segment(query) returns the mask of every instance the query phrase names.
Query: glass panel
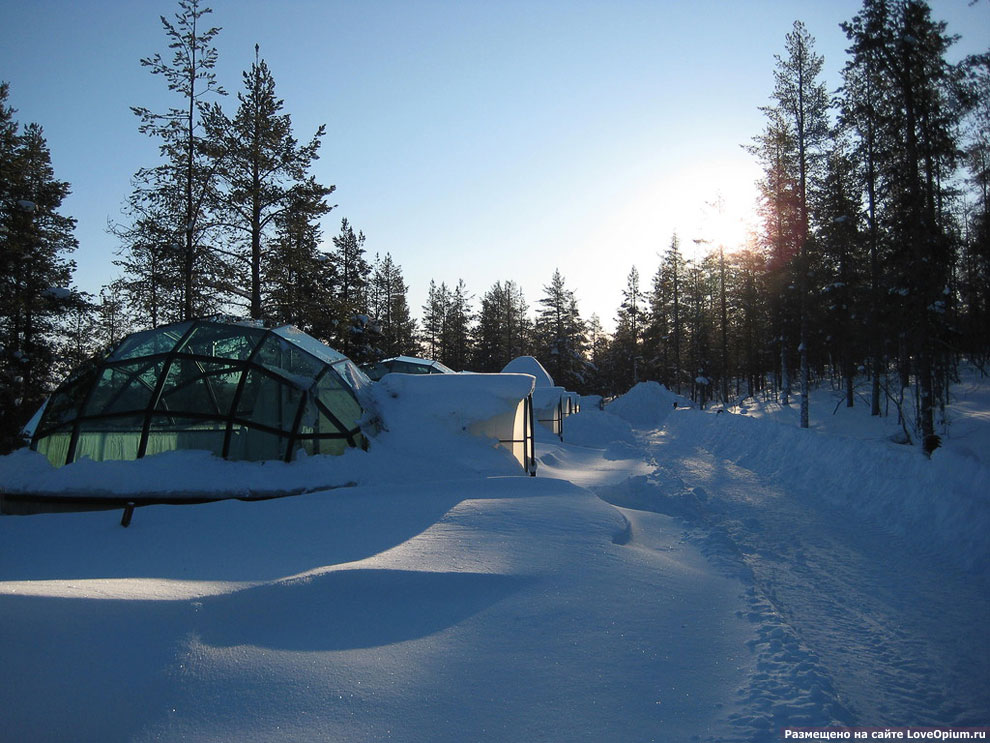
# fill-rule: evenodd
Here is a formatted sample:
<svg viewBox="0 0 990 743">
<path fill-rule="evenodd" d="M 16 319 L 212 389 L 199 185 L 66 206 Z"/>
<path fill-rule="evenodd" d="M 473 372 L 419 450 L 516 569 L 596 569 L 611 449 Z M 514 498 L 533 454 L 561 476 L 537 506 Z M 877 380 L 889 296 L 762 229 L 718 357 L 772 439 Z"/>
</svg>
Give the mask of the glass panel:
<svg viewBox="0 0 990 743">
<path fill-rule="evenodd" d="M 241 369 L 232 367 L 227 363 L 202 362 L 179 356 L 175 358 L 171 364 L 158 406 L 158 410 L 167 410 L 178 413 L 190 412 L 228 416 L 235 392 L 242 373 Z"/>
<path fill-rule="evenodd" d="M 430 369 L 428 366 L 399 360 L 391 361 L 391 372 L 413 374 L 430 374 Z"/>
<path fill-rule="evenodd" d="M 313 385 L 313 379 L 324 369 L 324 363 L 296 346 L 275 335 L 270 335 L 264 342 L 261 349 L 255 357 L 254 362 L 289 380 L 295 385 L 303 389 L 307 389 Z"/>
<path fill-rule="evenodd" d="M 319 400 L 343 425 L 350 429 L 357 427 L 357 422 L 362 415 L 362 410 L 350 389 L 344 386 L 338 376 L 331 370 L 320 380 L 316 393 Z"/>
<path fill-rule="evenodd" d="M 327 434 L 346 434 L 346 429 L 344 430 L 330 418 L 312 402 L 308 402 L 301 421 L 298 433 L 300 437 Z"/>
<path fill-rule="evenodd" d="M 273 329 L 272 333 L 303 349 L 320 360 L 327 363 L 333 363 L 347 359 L 344 355 L 307 334 L 294 326 L 287 325 Z"/>
<path fill-rule="evenodd" d="M 191 322 L 183 322 L 133 334 L 124 339 L 111 355 L 108 360 L 112 361 L 166 353 L 171 351 L 191 325 Z"/>
<path fill-rule="evenodd" d="M 62 430 L 53 432 L 38 439 L 35 444 L 34 449 L 46 456 L 53 465 L 57 467 L 65 464 L 69 446 L 71 439 L 71 427 Z"/>
<path fill-rule="evenodd" d="M 146 456 L 166 451 L 181 450 L 207 450 L 218 456 L 222 456 L 223 443 L 226 431 L 226 423 L 222 421 L 207 421 L 170 416 L 155 415 L 152 420 L 146 450 Z"/>
<path fill-rule="evenodd" d="M 85 398 L 95 379 L 97 373 L 95 369 L 91 369 L 62 385 L 49 399 L 36 432 L 41 434 L 64 423 L 74 420 L 78 415 Z"/>
<path fill-rule="evenodd" d="M 135 416 L 126 416 L 122 417 L 81 422 L 73 462 L 87 457 L 95 461 L 118 460 L 136 460 L 141 436 L 142 418 Z"/>
<path fill-rule="evenodd" d="M 28 422 L 22 429 L 22 434 L 28 438 L 33 438 L 34 434 L 37 429 L 46 408 L 50 399 L 50 397 L 44 401 Z"/>
<path fill-rule="evenodd" d="M 289 384 L 283 383 L 255 369 L 247 371 L 247 376 L 236 414 L 238 418 L 285 431 L 291 431 L 297 411 L 305 393 Z"/>
<path fill-rule="evenodd" d="M 179 351 L 183 353 L 228 359 L 245 360 L 265 335 L 264 329 L 243 325 L 226 325 L 202 322 L 195 329 Z"/>
<path fill-rule="evenodd" d="M 386 374 L 391 371 L 385 363 L 379 362 L 372 366 L 367 367 L 363 370 L 371 380 L 378 381 Z"/>
<path fill-rule="evenodd" d="M 142 411 L 147 409 L 158 378 L 164 366 L 164 359 L 153 362 L 140 362 L 104 367 L 91 397 L 84 411 L 86 415 L 99 415 L 107 413 Z"/>
<path fill-rule="evenodd" d="M 336 371 L 345 384 L 349 385 L 352 389 L 357 390 L 371 383 L 369 377 L 357 367 L 354 363 L 346 359 L 333 365 L 333 370 Z"/>
</svg>

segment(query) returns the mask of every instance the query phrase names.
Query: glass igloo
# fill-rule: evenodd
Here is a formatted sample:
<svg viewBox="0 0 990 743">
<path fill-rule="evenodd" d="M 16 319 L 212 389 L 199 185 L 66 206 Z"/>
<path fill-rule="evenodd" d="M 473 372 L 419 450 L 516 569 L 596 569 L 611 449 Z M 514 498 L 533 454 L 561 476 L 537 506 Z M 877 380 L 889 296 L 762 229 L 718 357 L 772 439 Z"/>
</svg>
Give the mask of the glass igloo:
<svg viewBox="0 0 990 743">
<path fill-rule="evenodd" d="M 77 371 L 51 395 L 34 431 L 30 445 L 58 466 L 87 457 L 95 461 L 135 459 L 161 452 L 185 449 L 207 450 L 226 459 L 291 461 L 300 451 L 310 454 L 341 454 L 346 448 L 366 445 L 359 426 L 362 410 L 355 391 L 369 380 L 348 358 L 292 326 L 265 328 L 253 323 L 202 319 L 173 324 L 129 335 L 97 363 Z"/>
</svg>

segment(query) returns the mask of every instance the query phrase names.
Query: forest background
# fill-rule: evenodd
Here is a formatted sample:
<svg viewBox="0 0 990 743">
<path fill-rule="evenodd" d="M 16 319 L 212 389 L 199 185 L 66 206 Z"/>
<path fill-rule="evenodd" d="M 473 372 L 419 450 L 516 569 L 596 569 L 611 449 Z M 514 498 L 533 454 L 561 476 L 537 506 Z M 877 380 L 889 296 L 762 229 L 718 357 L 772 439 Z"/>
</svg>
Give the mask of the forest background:
<svg viewBox="0 0 990 743">
<path fill-rule="evenodd" d="M 109 226 L 118 244 L 115 276 L 94 295 L 74 288 L 75 222 L 60 210 L 71 185 L 57 179 L 41 125 L 19 123 L 3 82 L 0 96 L 0 451 L 18 445 L 20 430 L 58 381 L 131 331 L 206 315 L 232 315 L 298 326 L 361 363 L 401 354 L 430 357 L 459 370 L 497 372 L 516 355 L 536 356 L 563 387 L 609 396 L 651 378 L 704 404 L 763 393 L 801 406 L 801 425 L 809 425 L 807 388 L 824 381 L 843 389 L 846 405 L 868 404 L 875 415 L 895 413 L 903 420 L 904 438 L 934 445 L 957 365 L 964 356 L 985 369 L 990 333 L 990 53 L 949 62 L 949 51 L 957 40 L 924 2 L 869 0 L 842 26 L 849 45 L 840 80 L 826 80 L 813 35 L 799 20 L 780 45 L 762 131 L 752 133 L 748 149 L 760 165 L 759 220 L 745 245 L 729 244 L 714 230 L 710 241 L 685 246 L 676 234 L 646 275 L 631 266 L 609 331 L 596 313 L 585 319 L 562 271 L 552 273 L 532 308 L 516 280 L 498 280 L 478 295 L 463 282 L 432 281 L 418 319 L 410 305 L 402 268 L 389 254 L 369 254 L 363 230 L 342 216 L 336 235 L 323 234 L 335 187 L 312 175 L 326 133 L 323 126 L 299 139 L 260 48 L 231 96 L 216 75 L 218 33 L 210 9 L 193 0 L 180 0 L 176 13 L 161 19 L 167 51 L 142 58 L 150 83 L 168 87 L 173 105 L 160 111 L 134 106 L 138 129 L 157 143 L 159 158 L 137 169 L 121 217 Z M 722 209 L 717 199 L 708 206 L 716 222 Z"/>
</svg>

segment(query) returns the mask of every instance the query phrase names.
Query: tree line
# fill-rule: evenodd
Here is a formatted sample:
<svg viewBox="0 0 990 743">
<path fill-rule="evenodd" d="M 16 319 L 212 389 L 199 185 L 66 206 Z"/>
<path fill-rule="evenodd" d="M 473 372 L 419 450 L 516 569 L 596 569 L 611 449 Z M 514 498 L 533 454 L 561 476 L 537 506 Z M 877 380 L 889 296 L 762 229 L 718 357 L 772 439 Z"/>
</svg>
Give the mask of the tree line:
<svg viewBox="0 0 990 743">
<path fill-rule="evenodd" d="M 893 411 L 902 421 L 904 436 L 934 448 L 960 358 L 966 357 L 984 370 L 990 348 L 990 148 L 990 53 L 951 63 L 946 53 L 957 40 L 920 0 L 865 0 L 859 13 L 841 25 L 850 45 L 838 85 L 831 89 L 822 76 L 824 59 L 815 51 L 815 39 L 801 22 L 795 22 L 776 61 L 770 103 L 762 108 L 766 124 L 747 148 L 761 164 L 759 227 L 744 249 L 727 252 L 728 245 L 713 246 L 702 260 L 686 261 L 675 235 L 649 287 L 641 289 L 635 268 L 629 277 L 612 345 L 624 381 L 653 377 L 699 400 L 730 400 L 763 392 L 785 405 L 800 403 L 800 426 L 809 427 L 809 388 L 825 380 L 834 383 L 849 407 L 859 398 L 876 415 Z M 856 387 L 865 378 L 868 390 Z"/>
<path fill-rule="evenodd" d="M 362 363 L 401 354 L 431 357 L 457 370 L 498 371 L 516 355 L 535 355 L 561 385 L 583 393 L 620 394 L 640 380 L 655 379 L 705 405 L 763 394 L 800 407 L 801 425 L 809 425 L 808 388 L 827 380 L 842 390 L 847 406 L 860 399 L 877 416 L 891 411 L 903 418 L 906 437 L 934 438 L 959 359 L 966 356 L 984 369 L 990 344 L 990 53 L 950 64 L 946 54 L 956 40 L 920 0 L 865 0 L 859 14 L 841 26 L 850 44 L 840 81 L 825 82 L 814 38 L 799 21 L 784 40 L 762 129 L 747 147 L 761 164 L 759 226 L 747 245 L 706 244 L 703 257 L 689 260 L 675 234 L 646 278 L 632 266 L 616 312 L 614 333 L 606 333 L 598 316 L 582 319 L 577 299 L 558 270 L 532 309 L 516 281 L 500 279 L 477 298 L 464 283 L 432 282 L 418 320 L 413 316 L 401 267 L 388 254 L 368 256 L 365 235 L 345 218 L 328 241 L 322 231 L 335 187 L 318 182 L 312 173 L 325 129 L 299 141 L 259 45 L 233 104 L 215 75 L 217 27 L 207 24 L 211 11 L 196 0 L 179 0 L 173 19 L 160 18 L 172 57 L 155 54 L 139 62 L 165 84 L 175 104 L 162 112 L 134 106 L 139 129 L 158 143 L 159 162 L 138 169 L 120 221 L 109 225 L 120 244 L 115 262 L 121 274 L 93 296 L 71 289 L 74 221 L 58 212 L 70 185 L 55 178 L 41 127 L 19 125 L 0 85 L 0 238 L 3 242 L 0 321 L 0 450 L 13 447 L 20 429 L 56 382 L 85 359 L 134 330 L 213 314 L 232 314 L 268 323 L 292 323 Z"/>
</svg>

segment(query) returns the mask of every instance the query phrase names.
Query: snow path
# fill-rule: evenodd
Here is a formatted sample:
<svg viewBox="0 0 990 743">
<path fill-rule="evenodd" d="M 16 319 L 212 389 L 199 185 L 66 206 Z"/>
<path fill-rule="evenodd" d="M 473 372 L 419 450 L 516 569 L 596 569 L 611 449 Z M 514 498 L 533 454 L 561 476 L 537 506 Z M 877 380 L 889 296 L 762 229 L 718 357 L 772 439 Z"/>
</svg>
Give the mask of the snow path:
<svg viewBox="0 0 990 743">
<path fill-rule="evenodd" d="M 677 516 L 694 529 L 694 538 L 713 562 L 749 581 L 750 618 L 757 624 L 759 640 L 753 644 L 758 668 L 741 691 L 745 709 L 733 719 L 750 740 L 775 740 L 782 725 L 973 726 L 985 724 L 990 702 L 990 642 L 983 626 L 990 607 L 984 582 L 944 561 L 921 534 L 904 537 L 836 508 L 811 487 L 803 490 L 785 486 L 692 443 L 682 427 L 677 438 L 658 433 L 643 443 L 657 465 L 651 474 L 598 490 L 605 500 Z"/>
</svg>

